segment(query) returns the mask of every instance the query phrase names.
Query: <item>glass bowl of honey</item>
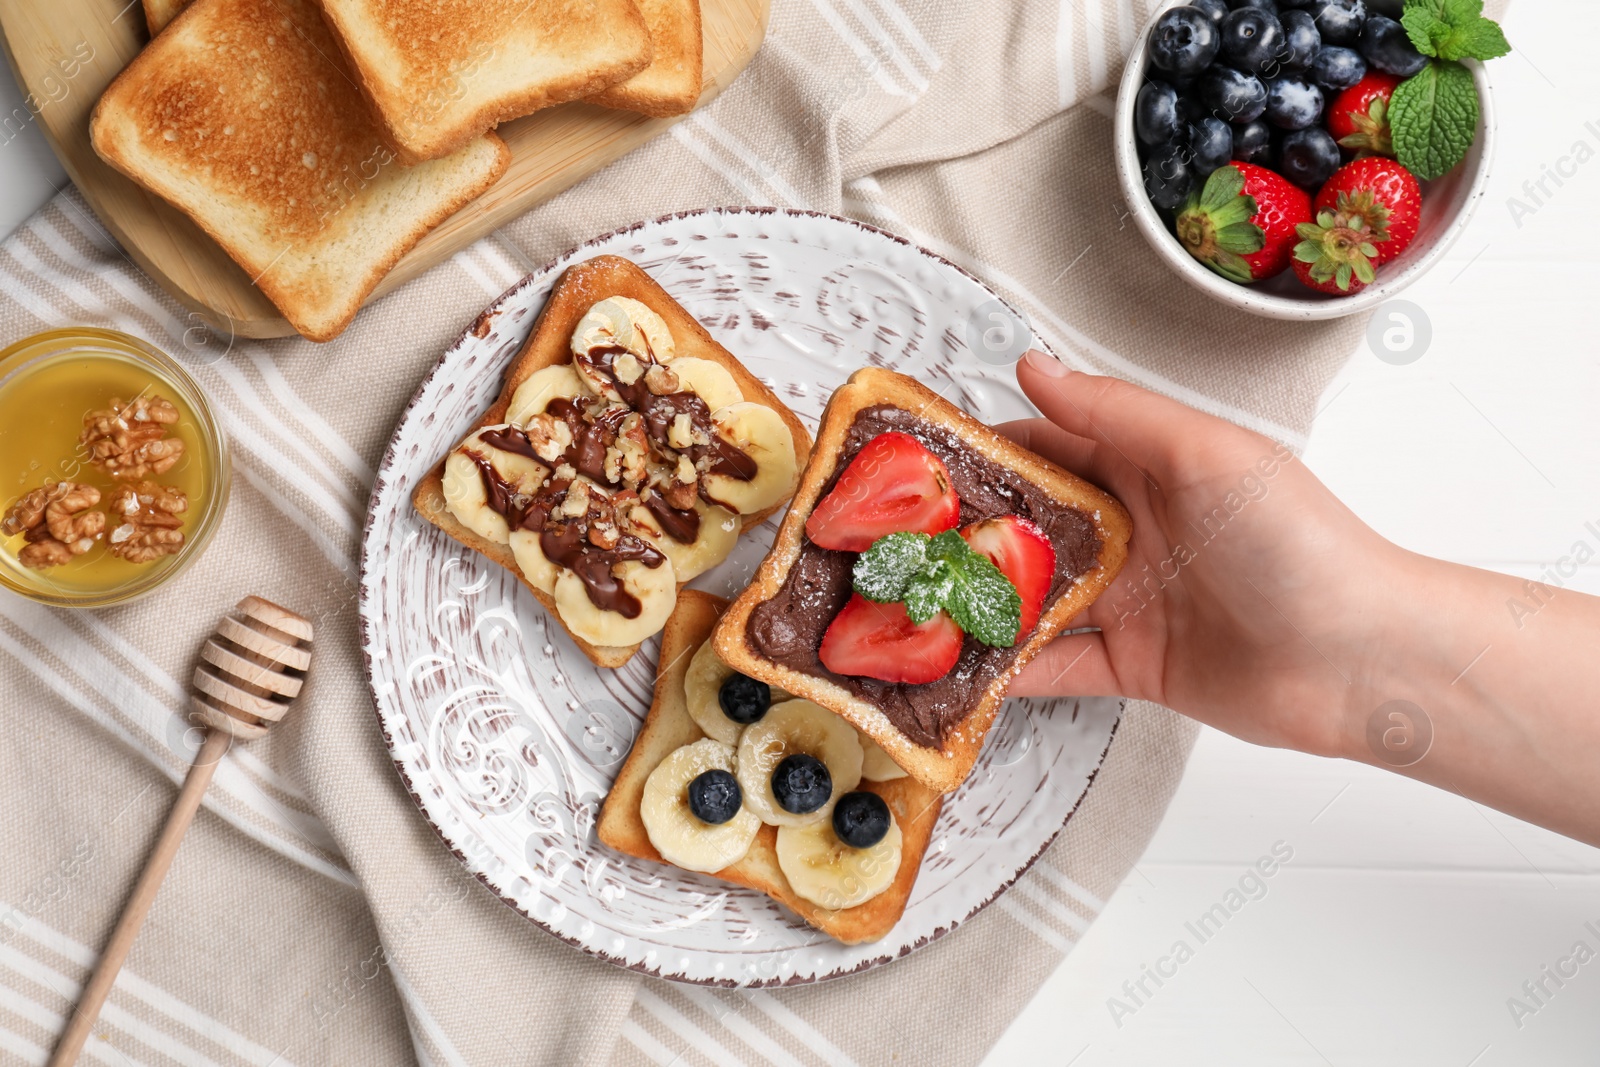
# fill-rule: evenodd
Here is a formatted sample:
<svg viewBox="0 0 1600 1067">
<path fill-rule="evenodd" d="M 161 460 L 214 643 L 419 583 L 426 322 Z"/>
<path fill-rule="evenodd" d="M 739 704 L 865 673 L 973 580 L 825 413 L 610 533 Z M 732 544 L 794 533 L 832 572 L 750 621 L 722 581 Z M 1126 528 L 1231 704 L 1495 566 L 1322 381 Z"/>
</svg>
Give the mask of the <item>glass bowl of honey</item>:
<svg viewBox="0 0 1600 1067">
<path fill-rule="evenodd" d="M 37 601 L 58 606 L 99 607 L 128 602 L 149 593 L 176 576 L 202 553 L 221 520 L 229 490 L 230 470 L 226 441 L 199 386 L 178 362 L 141 339 L 115 331 L 73 327 L 30 336 L 0 351 L 0 586 Z"/>
</svg>

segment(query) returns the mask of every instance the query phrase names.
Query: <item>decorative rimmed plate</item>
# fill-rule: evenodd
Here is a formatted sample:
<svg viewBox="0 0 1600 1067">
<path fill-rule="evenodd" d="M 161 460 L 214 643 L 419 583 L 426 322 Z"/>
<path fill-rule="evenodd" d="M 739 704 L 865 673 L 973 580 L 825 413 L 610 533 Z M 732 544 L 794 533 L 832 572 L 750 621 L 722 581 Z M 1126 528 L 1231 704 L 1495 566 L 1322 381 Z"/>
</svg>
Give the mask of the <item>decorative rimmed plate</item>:
<svg viewBox="0 0 1600 1067">
<path fill-rule="evenodd" d="M 958 267 L 899 238 L 850 220 L 806 212 L 731 208 L 672 216 L 595 239 L 531 275 L 495 302 L 438 362 L 407 408 L 379 471 L 364 535 L 360 596 L 361 637 L 378 719 L 398 771 L 424 816 L 460 860 L 509 905 L 560 938 L 602 958 L 664 979 L 752 987 L 804 983 L 854 973 L 891 961 L 943 935 L 982 909 L 1024 872 L 1061 830 L 1097 771 L 1120 717 L 1121 701 L 1101 698 L 1008 702 L 971 777 L 946 802 L 904 918 L 874 945 L 843 946 L 806 926 L 763 894 L 614 852 L 596 841 L 593 818 L 649 707 L 658 643 L 653 641 L 620 670 L 595 669 L 508 572 L 456 544 L 416 515 L 409 502 L 414 485 L 497 397 L 503 372 L 529 333 L 555 279 L 571 263 L 609 252 L 635 260 L 814 428 L 830 391 L 866 362 L 912 374 L 986 422 L 1031 415 L 1008 368 L 1036 339 L 1019 313 Z M 723 596 L 742 589 L 772 542 L 776 519 L 742 537 L 734 556 L 692 584 Z"/>
</svg>

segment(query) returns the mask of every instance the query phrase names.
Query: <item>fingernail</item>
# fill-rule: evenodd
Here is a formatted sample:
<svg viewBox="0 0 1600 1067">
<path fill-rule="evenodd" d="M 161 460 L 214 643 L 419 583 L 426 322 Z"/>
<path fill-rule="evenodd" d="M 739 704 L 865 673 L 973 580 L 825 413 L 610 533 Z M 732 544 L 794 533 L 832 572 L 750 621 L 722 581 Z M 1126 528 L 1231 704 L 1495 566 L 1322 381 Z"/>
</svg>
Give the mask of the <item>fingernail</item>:
<svg viewBox="0 0 1600 1067">
<path fill-rule="evenodd" d="M 1071 369 L 1058 359 L 1038 349 L 1033 349 L 1026 352 L 1025 359 L 1030 367 L 1042 375 L 1052 378 L 1063 378 L 1072 373 Z"/>
</svg>

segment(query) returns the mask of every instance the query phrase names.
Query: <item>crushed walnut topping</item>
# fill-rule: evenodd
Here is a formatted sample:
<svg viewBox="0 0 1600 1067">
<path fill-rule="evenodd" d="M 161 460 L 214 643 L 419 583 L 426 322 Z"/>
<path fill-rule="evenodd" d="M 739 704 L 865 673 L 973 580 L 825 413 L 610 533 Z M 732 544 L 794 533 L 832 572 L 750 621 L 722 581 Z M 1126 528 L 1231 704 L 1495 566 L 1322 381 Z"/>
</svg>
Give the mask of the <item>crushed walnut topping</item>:
<svg viewBox="0 0 1600 1067">
<path fill-rule="evenodd" d="M 71 482 L 60 482 L 33 490 L 14 503 L 0 522 L 0 532 L 8 536 L 23 535 L 26 543 L 17 555 L 20 563 L 31 569 L 41 569 L 62 564 L 89 551 L 104 534 L 107 516 L 96 508 L 101 498 L 100 491 L 92 486 Z"/>
<path fill-rule="evenodd" d="M 171 470 L 183 456 L 184 444 L 181 439 L 167 436 L 169 427 L 179 421 L 179 413 L 171 402 L 159 396 L 142 395 L 127 402 L 113 397 L 108 408 L 87 412 L 80 438 L 90 458 L 116 480 L 138 481 Z"/>
</svg>

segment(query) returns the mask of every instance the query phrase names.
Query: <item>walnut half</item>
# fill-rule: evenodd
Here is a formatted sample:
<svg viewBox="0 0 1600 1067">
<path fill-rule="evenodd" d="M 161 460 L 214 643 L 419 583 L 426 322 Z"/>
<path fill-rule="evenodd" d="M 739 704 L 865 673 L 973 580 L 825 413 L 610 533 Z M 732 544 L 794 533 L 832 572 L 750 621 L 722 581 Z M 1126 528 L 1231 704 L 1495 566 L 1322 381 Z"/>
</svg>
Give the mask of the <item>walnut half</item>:
<svg viewBox="0 0 1600 1067">
<path fill-rule="evenodd" d="M 180 490 L 146 481 L 123 487 L 111 503 L 112 513 L 122 522 L 107 535 L 109 550 L 114 556 L 135 563 L 149 562 L 179 552 L 184 542 L 182 514 L 187 510 L 187 496 Z"/>
<path fill-rule="evenodd" d="M 70 482 L 60 482 L 30 491 L 12 505 L 0 523 L 0 532 L 7 536 L 23 534 L 27 543 L 18 553 L 19 562 L 32 569 L 41 569 L 67 563 L 72 557 L 86 553 L 105 532 L 106 514 L 94 509 L 101 499 L 99 490 L 91 486 Z"/>
<path fill-rule="evenodd" d="M 179 413 L 172 403 L 159 396 L 139 396 L 125 403 L 119 398 L 113 398 L 108 409 L 91 411 L 86 414 L 80 440 L 87 450 L 89 458 L 117 480 L 138 480 L 166 472 L 178 463 L 185 451 L 182 439 L 167 437 L 167 428 L 178 421 Z"/>
</svg>

